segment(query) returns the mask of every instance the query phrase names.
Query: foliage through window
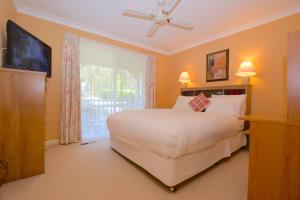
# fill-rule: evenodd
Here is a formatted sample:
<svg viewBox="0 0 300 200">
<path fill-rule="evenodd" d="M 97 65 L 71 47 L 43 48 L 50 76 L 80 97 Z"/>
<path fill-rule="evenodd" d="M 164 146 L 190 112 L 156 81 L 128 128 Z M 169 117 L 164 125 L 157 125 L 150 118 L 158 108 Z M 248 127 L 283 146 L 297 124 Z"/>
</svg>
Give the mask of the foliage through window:
<svg viewBox="0 0 300 200">
<path fill-rule="evenodd" d="M 107 136 L 106 119 L 111 113 L 127 110 L 145 109 L 145 82 L 147 59 L 146 55 L 141 54 L 109 45 L 105 45 L 97 42 L 85 39 L 81 39 L 80 48 L 80 68 L 81 90 L 81 106 L 82 134 L 83 140 L 91 140 L 103 136 Z"/>
</svg>

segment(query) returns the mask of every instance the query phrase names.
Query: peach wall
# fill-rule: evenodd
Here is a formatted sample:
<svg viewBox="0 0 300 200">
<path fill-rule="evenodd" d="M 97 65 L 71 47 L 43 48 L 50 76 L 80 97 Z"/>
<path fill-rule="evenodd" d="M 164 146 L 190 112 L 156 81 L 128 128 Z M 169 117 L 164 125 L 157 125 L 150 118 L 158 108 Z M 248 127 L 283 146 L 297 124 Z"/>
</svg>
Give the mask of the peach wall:
<svg viewBox="0 0 300 200">
<path fill-rule="evenodd" d="M 220 85 L 239 84 L 241 80 L 234 75 L 241 61 L 248 59 L 252 60 L 256 68 L 258 76 L 252 79 L 253 88 L 252 105 L 252 113 L 265 112 L 272 112 L 285 113 L 287 109 L 286 102 L 287 97 L 286 80 L 286 50 L 287 34 L 300 29 L 300 14 L 295 15 L 242 32 L 180 52 L 170 56 L 166 56 L 134 46 L 64 26 L 50 22 L 26 15 L 17 13 L 15 18 L 17 23 L 50 45 L 53 49 L 53 77 L 47 80 L 46 115 L 46 140 L 58 139 L 59 129 L 60 101 L 60 79 L 61 49 L 64 32 L 70 32 L 88 38 L 140 52 L 156 56 L 158 58 L 157 67 L 157 104 L 159 108 L 164 107 L 171 107 L 174 103 L 179 93 L 179 85 L 177 80 L 181 71 L 188 70 L 195 85 L 205 86 L 210 85 Z M 227 48 L 230 48 L 230 80 L 221 82 L 205 83 L 206 54 Z M 14 16 L 13 12 L 4 16 Z"/>
<path fill-rule="evenodd" d="M 286 18 L 276 21 L 245 31 L 184 51 L 175 54 L 170 57 L 170 64 L 172 71 L 167 80 L 175 87 L 170 95 L 170 102 L 174 102 L 179 92 L 179 86 L 176 82 L 181 71 L 188 70 L 195 85 L 206 86 L 217 85 L 240 84 L 240 79 L 234 75 L 242 61 L 249 59 L 253 61 L 258 75 L 252 79 L 253 90 L 252 101 L 252 113 L 266 112 L 283 113 L 287 113 L 287 90 L 286 81 L 287 49 L 287 36 L 289 32 L 293 32 L 300 29 L 300 13 Z M 206 83 L 206 54 L 228 48 L 230 49 L 230 59 L 229 63 L 230 77 L 229 81 Z"/>
<path fill-rule="evenodd" d="M 168 106 L 168 99 L 165 92 L 168 88 L 168 84 L 165 84 L 165 78 L 168 73 L 167 58 L 166 56 L 156 53 L 140 48 L 130 45 L 106 38 L 95 35 L 47 21 L 26 15 L 17 13 L 16 18 L 16 22 L 21 26 L 45 42 L 52 47 L 52 78 L 47 79 L 46 110 L 46 140 L 58 139 L 59 133 L 59 126 L 61 99 L 60 89 L 61 83 L 61 57 L 62 51 L 61 51 L 63 39 L 63 32 L 69 32 L 85 37 L 102 42 L 133 50 L 150 55 L 156 56 L 158 58 L 157 63 L 157 107 L 163 107 Z"/>
<path fill-rule="evenodd" d="M 6 23 L 8 19 L 15 19 L 16 13 L 15 8 L 13 4 L 12 0 L 0 0 L 0 52 L 2 48 L 6 47 Z M 0 56 L 0 66 L 2 63 L 2 56 Z"/>
</svg>

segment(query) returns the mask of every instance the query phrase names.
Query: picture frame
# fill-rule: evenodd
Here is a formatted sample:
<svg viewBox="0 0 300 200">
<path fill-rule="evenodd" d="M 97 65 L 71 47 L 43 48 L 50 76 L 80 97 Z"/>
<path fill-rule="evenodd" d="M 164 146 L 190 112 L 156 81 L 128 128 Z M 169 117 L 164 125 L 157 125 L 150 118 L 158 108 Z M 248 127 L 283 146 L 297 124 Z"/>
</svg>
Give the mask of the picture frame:
<svg viewBox="0 0 300 200">
<path fill-rule="evenodd" d="M 224 49 L 226 50 L 223 50 L 207 54 L 206 65 L 207 63 L 206 70 L 206 82 L 223 81 L 225 81 L 229 79 L 229 49 Z"/>
</svg>

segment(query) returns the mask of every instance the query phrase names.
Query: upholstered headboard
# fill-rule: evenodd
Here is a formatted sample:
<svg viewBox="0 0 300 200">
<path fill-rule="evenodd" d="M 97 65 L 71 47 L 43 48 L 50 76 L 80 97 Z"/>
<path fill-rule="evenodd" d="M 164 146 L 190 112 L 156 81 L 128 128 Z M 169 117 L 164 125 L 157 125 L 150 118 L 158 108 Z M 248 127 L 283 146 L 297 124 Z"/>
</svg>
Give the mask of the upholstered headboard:
<svg viewBox="0 0 300 200">
<path fill-rule="evenodd" d="M 249 85 L 230 85 L 228 86 L 222 86 L 204 87 L 184 88 L 181 89 L 181 95 L 186 96 L 196 96 L 201 93 L 204 93 L 206 97 L 211 97 L 212 94 L 221 95 L 236 95 L 245 94 L 247 95 L 246 106 L 246 114 L 250 114 L 251 112 L 251 86 Z M 245 129 L 249 129 L 249 123 L 245 122 Z"/>
</svg>

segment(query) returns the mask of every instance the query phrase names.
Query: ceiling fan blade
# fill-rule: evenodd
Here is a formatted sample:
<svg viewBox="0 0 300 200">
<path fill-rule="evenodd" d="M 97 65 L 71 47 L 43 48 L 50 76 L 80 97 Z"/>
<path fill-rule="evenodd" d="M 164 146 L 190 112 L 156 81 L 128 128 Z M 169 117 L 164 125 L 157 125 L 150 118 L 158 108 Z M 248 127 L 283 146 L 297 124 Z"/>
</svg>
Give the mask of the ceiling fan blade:
<svg viewBox="0 0 300 200">
<path fill-rule="evenodd" d="M 175 0 L 175 1 L 171 7 L 167 10 L 168 15 L 170 15 L 175 9 L 180 2 L 182 0 Z"/>
<path fill-rule="evenodd" d="M 143 19 L 152 20 L 155 16 L 153 14 L 149 14 L 133 10 L 126 9 L 125 11 L 124 9 L 123 15 L 125 16 L 139 18 Z"/>
<path fill-rule="evenodd" d="M 193 25 L 190 24 L 185 22 L 179 21 L 175 19 L 171 19 L 171 18 L 166 21 L 168 21 L 168 25 L 184 29 L 189 30 L 193 29 Z"/>
<path fill-rule="evenodd" d="M 158 30 L 160 28 L 160 24 L 158 23 L 154 23 L 154 24 L 148 32 L 147 35 L 149 37 L 153 36 Z"/>
</svg>

